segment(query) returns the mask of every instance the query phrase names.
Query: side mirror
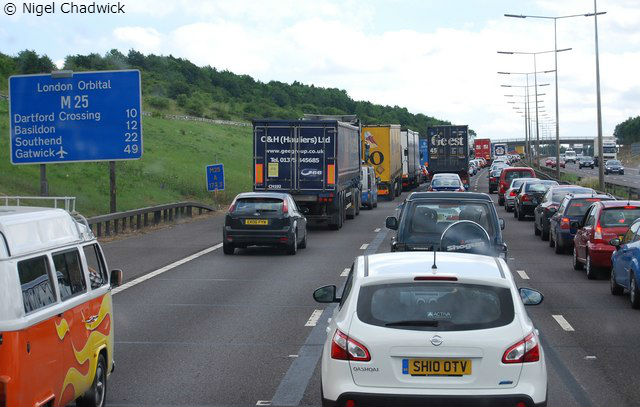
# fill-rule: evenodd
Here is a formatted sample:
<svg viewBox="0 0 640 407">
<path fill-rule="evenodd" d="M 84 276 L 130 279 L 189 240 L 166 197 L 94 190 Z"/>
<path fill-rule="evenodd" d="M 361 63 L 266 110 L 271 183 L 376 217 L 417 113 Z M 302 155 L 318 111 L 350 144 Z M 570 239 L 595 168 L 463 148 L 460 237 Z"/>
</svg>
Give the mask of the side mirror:
<svg viewBox="0 0 640 407">
<path fill-rule="evenodd" d="M 391 230 L 397 230 L 398 228 L 398 219 L 395 217 L 391 216 L 386 218 L 385 227 Z"/>
<path fill-rule="evenodd" d="M 572 221 L 574 222 L 571 222 L 571 228 L 574 229 L 578 229 L 582 228 L 582 226 L 581 222 L 576 221 Z"/>
<path fill-rule="evenodd" d="M 408 156 L 408 149 L 405 149 L 404 151 L 404 155 L 407 156 Z"/>
<path fill-rule="evenodd" d="M 336 285 L 329 285 L 317 289 L 314 291 L 313 296 L 314 300 L 319 303 L 335 303 L 340 301 L 340 299 L 336 297 Z"/>
<path fill-rule="evenodd" d="M 465 191 L 466 190 L 470 189 L 469 188 L 469 184 L 464 184 Z"/>
<path fill-rule="evenodd" d="M 616 247 L 614 248 L 619 249 L 621 245 L 621 240 L 618 238 L 613 238 L 615 239 L 611 239 L 609 242 L 610 245 Z"/>
<path fill-rule="evenodd" d="M 505 229 L 505 222 L 503 218 L 499 218 L 499 221 L 500 229 L 503 230 Z"/>
<path fill-rule="evenodd" d="M 123 271 L 119 269 L 113 269 L 115 270 L 111 270 L 110 281 L 112 289 L 121 286 L 123 281 Z"/>
<path fill-rule="evenodd" d="M 303 207 L 301 211 L 303 214 L 308 215 L 310 213 L 310 209 L 307 207 Z"/>
<path fill-rule="evenodd" d="M 522 287 L 524 288 L 519 288 L 519 292 L 523 303 L 526 306 L 533 306 L 538 305 L 543 302 L 544 297 L 539 291 L 532 289 Z"/>
</svg>

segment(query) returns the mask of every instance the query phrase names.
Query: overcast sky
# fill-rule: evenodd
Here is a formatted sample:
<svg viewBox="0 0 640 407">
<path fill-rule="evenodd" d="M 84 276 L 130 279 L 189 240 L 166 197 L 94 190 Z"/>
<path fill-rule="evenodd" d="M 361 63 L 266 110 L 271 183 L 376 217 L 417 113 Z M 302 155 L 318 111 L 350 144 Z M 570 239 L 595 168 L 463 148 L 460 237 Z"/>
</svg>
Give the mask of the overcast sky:
<svg viewBox="0 0 640 407">
<path fill-rule="evenodd" d="M 114 47 L 126 53 L 131 47 L 142 52 L 184 57 L 199 65 L 209 65 L 262 80 L 298 81 L 309 84 L 346 89 L 353 98 L 384 104 L 405 106 L 413 113 L 419 112 L 458 124 L 469 124 L 481 136 L 495 139 L 523 135 L 524 120 L 507 101 L 524 102 L 519 98 L 507 98 L 506 94 L 523 94 L 524 88 L 501 88 L 501 84 L 524 85 L 524 76 L 499 76 L 496 71 L 532 72 L 534 57 L 522 55 L 498 55 L 498 50 L 535 52 L 553 50 L 553 21 L 505 18 L 504 13 L 547 15 L 591 13 L 594 6 L 591 0 L 208 0 L 124 0 L 126 14 L 106 16 L 54 15 L 39 17 L 21 14 L 20 3 L 16 15 L 9 17 L 0 13 L 0 52 L 14 54 L 24 49 L 32 49 L 60 62 L 69 54 L 104 53 Z M 640 113 L 640 0 L 598 0 L 598 9 L 608 13 L 599 19 L 604 135 L 611 135 L 616 124 Z M 596 134 L 596 110 L 594 18 L 579 17 L 558 22 L 558 48 L 573 48 L 559 56 L 560 132 L 570 136 L 592 136 Z M 539 88 L 541 103 L 553 122 L 555 113 L 554 75 L 539 75 L 538 83 L 552 85 Z M 552 53 L 538 56 L 538 71 L 554 69 Z"/>
</svg>

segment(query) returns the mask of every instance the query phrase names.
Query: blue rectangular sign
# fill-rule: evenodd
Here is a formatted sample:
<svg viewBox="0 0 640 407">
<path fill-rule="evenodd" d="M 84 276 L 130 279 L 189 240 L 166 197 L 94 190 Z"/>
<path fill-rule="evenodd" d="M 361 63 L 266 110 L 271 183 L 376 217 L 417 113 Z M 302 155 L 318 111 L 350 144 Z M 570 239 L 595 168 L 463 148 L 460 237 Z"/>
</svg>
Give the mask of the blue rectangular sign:
<svg viewBox="0 0 640 407">
<path fill-rule="evenodd" d="M 214 164 L 206 167 L 207 187 L 207 191 L 222 191 L 225 189 L 224 174 L 224 168 L 223 164 Z"/>
<path fill-rule="evenodd" d="M 12 164 L 36 164 L 96 161 L 128 160 L 141 158 L 143 149 L 142 137 L 140 72 L 135 70 L 124 71 L 80 72 L 65 76 L 61 75 L 55 77 L 50 74 L 13 76 L 9 78 L 10 147 Z"/>
</svg>

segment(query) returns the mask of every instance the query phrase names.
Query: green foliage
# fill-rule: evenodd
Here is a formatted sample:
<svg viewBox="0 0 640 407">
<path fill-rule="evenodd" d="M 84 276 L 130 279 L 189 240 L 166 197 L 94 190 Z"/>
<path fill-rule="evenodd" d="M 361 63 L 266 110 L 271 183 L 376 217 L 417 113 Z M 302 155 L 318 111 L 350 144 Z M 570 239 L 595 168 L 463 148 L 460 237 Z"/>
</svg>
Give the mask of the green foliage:
<svg viewBox="0 0 640 407">
<path fill-rule="evenodd" d="M 300 117 L 304 113 L 327 114 L 357 114 L 365 124 L 384 123 L 397 123 L 424 133 L 428 126 L 449 123 L 421 114 L 412 114 L 404 107 L 376 105 L 366 101 L 354 101 L 345 90 L 305 85 L 296 81 L 290 84 L 277 81 L 265 83 L 255 80 L 247 75 L 238 75 L 225 70 L 221 71 L 209 66 L 199 67 L 187 60 L 170 56 L 145 55 L 133 49 L 126 55 L 114 49 L 105 54 L 67 55 L 64 68 L 76 71 L 93 70 L 141 69 L 143 95 L 148 96 L 146 108 L 165 111 L 171 107 L 177 107 L 179 111 L 172 112 L 209 117 L 249 121 L 256 118 L 272 118 L 291 119 Z M 47 56 L 39 56 L 33 51 L 22 51 L 18 56 L 12 57 L 0 54 L 0 80 L 12 74 L 23 73 L 48 72 L 55 68 Z M 175 101 L 174 105 L 156 98 L 162 98 Z"/>
<path fill-rule="evenodd" d="M 640 141 L 640 116 L 634 118 L 630 118 L 623 122 L 617 125 L 614 131 L 614 135 L 620 144 L 629 144 L 634 143 Z"/>
</svg>

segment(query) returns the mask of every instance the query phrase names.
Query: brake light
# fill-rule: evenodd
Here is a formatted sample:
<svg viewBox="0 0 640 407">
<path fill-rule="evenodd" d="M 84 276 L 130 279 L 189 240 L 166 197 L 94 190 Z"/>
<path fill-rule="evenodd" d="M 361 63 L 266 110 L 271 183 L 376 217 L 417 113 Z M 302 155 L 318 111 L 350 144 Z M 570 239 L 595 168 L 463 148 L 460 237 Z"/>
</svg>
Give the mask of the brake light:
<svg viewBox="0 0 640 407">
<path fill-rule="evenodd" d="M 601 240 L 603 239 L 602 232 L 602 227 L 598 224 L 595 229 L 594 236 L 594 240 Z"/>
<path fill-rule="evenodd" d="M 228 211 L 229 213 L 233 213 L 236 207 L 236 201 L 233 201 L 231 205 L 229 207 Z"/>
<path fill-rule="evenodd" d="M 336 330 L 331 345 L 331 355 L 332 359 L 343 360 L 349 360 L 365 362 L 372 360 L 368 350 L 365 346 L 344 334 L 340 330 Z"/>
<path fill-rule="evenodd" d="M 288 204 L 286 200 L 283 200 L 283 207 L 282 205 L 283 214 L 287 214 L 289 212 L 288 209 Z"/>
<path fill-rule="evenodd" d="M 515 197 L 516 195 L 516 191 L 514 190 L 512 190 L 509 195 L 511 196 L 509 197 Z"/>
<path fill-rule="evenodd" d="M 451 276 L 418 276 L 414 278 L 414 281 L 458 281 L 457 277 Z"/>
<path fill-rule="evenodd" d="M 638 208 L 636 206 L 632 206 L 628 205 L 623 208 L 625 209 L 634 210 Z"/>
<path fill-rule="evenodd" d="M 508 364 L 536 362 L 540 360 L 540 356 L 539 341 L 534 332 L 532 332 L 522 340 L 508 348 L 504 353 L 502 359 L 502 363 Z"/>
<path fill-rule="evenodd" d="M 522 196 L 522 200 L 523 202 L 528 201 L 530 201 L 531 200 L 529 195 L 527 194 L 523 194 Z"/>
<path fill-rule="evenodd" d="M 589 202 L 598 202 L 601 200 L 597 198 L 587 198 L 586 201 Z"/>
<path fill-rule="evenodd" d="M 563 229 L 570 229 L 570 219 L 565 217 L 561 219 L 560 228 Z"/>
</svg>

